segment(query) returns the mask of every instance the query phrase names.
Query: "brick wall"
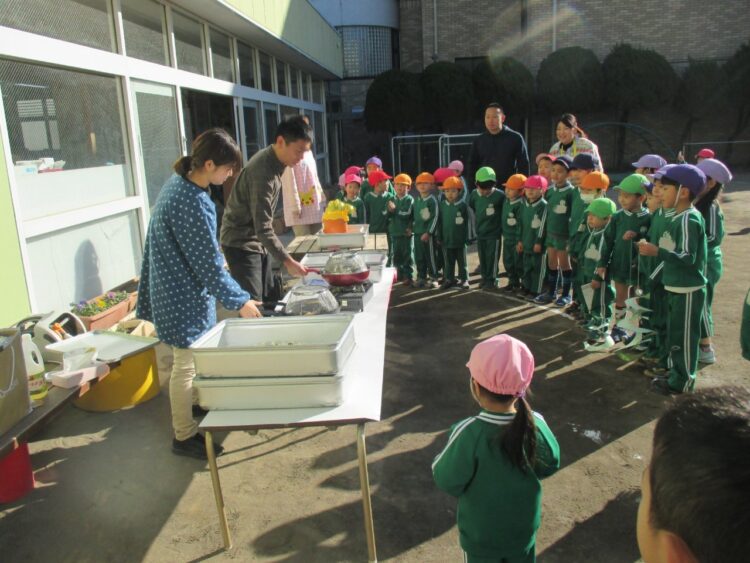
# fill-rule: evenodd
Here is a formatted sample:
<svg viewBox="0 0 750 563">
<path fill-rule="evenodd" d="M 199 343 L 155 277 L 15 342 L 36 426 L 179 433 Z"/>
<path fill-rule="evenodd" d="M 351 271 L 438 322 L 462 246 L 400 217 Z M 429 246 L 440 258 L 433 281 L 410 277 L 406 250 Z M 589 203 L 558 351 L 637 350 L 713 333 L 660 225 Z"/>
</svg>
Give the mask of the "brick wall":
<svg viewBox="0 0 750 563">
<path fill-rule="evenodd" d="M 400 68 L 407 71 L 418 72 L 422 70 L 422 45 L 423 37 L 422 14 L 422 0 L 402 0 L 399 5 L 400 15 L 399 43 L 400 49 Z"/>
</svg>

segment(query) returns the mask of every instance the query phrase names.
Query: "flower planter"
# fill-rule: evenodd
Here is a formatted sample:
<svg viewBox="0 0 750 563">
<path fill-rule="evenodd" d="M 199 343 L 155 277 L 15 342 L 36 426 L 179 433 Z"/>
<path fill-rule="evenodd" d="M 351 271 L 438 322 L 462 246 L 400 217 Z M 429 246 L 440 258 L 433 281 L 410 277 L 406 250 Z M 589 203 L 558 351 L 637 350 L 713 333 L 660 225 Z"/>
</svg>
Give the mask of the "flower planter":
<svg viewBox="0 0 750 563">
<path fill-rule="evenodd" d="M 347 233 L 347 221 L 340 219 L 323 219 L 323 233 Z"/>
<path fill-rule="evenodd" d="M 81 316 L 80 318 L 87 330 L 106 329 L 116 324 L 128 314 L 129 310 L 130 301 L 126 299 L 101 312 L 91 316 Z"/>
</svg>

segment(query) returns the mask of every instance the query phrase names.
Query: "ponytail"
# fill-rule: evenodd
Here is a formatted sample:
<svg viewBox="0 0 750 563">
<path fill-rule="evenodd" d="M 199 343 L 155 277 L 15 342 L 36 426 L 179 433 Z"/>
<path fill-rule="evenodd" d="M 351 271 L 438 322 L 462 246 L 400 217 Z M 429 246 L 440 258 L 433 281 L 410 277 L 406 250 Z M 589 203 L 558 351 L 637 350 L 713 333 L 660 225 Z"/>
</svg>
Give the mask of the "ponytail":
<svg viewBox="0 0 750 563">
<path fill-rule="evenodd" d="M 530 467 L 533 471 L 536 457 L 536 427 L 530 406 L 524 397 L 518 397 L 516 405 L 516 413 L 511 423 L 501 437 L 500 443 L 503 450 L 513 465 L 525 473 Z"/>
<path fill-rule="evenodd" d="M 713 187 L 706 191 L 695 201 L 694 206 L 703 216 L 707 222 L 709 219 L 711 206 L 717 199 L 724 186 L 717 181 Z"/>
<path fill-rule="evenodd" d="M 216 166 L 231 164 L 235 169 L 241 166 L 242 158 L 240 150 L 236 142 L 223 128 L 212 128 L 202 133 L 195 138 L 191 146 L 191 154 L 177 159 L 173 165 L 173 169 L 179 176 L 185 176 L 188 172 L 201 168 L 209 160 L 213 161 Z"/>
<path fill-rule="evenodd" d="M 566 127 L 573 129 L 578 136 L 582 138 L 588 139 L 588 136 L 582 128 L 580 128 L 577 122 L 577 118 L 573 114 L 569 113 L 564 113 L 558 121 L 559 123 L 563 123 Z"/>
</svg>

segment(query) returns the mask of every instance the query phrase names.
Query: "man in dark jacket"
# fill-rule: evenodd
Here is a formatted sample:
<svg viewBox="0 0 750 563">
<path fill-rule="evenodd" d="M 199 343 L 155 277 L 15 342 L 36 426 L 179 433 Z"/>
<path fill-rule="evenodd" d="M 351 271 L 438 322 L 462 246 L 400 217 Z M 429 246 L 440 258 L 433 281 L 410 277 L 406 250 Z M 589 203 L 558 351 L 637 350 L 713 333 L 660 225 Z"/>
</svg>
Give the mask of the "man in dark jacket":
<svg viewBox="0 0 750 563">
<path fill-rule="evenodd" d="M 504 125 L 505 115 L 501 106 L 496 103 L 490 103 L 485 110 L 485 125 L 487 130 L 474 140 L 469 161 L 469 173 L 468 178 L 473 179 L 477 170 L 484 166 L 489 166 L 494 170 L 499 184 L 503 183 L 512 175 L 518 173 L 528 176 L 530 172 L 527 149 L 524 139 L 519 133 Z"/>
</svg>

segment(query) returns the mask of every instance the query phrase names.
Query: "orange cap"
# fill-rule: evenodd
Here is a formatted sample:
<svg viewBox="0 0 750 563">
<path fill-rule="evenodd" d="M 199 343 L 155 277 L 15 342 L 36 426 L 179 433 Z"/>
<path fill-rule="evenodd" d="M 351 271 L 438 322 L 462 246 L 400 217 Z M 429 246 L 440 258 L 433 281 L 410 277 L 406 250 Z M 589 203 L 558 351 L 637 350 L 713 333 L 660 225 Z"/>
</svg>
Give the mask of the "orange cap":
<svg viewBox="0 0 750 563">
<path fill-rule="evenodd" d="M 431 173 L 427 172 L 422 172 L 417 176 L 416 181 L 417 184 L 422 183 L 430 183 L 434 184 L 435 183 L 435 179 L 433 175 Z"/>
<path fill-rule="evenodd" d="M 460 178 L 456 176 L 451 176 L 446 178 L 443 183 L 440 189 L 444 190 L 451 189 L 463 189 L 463 184 Z"/>
<path fill-rule="evenodd" d="M 509 177 L 505 184 L 503 184 L 506 188 L 515 189 L 522 189 L 527 179 L 526 175 L 520 174 L 514 174 Z"/>
<path fill-rule="evenodd" d="M 394 179 L 394 184 L 405 184 L 411 186 L 412 182 L 411 178 L 408 174 L 404 173 L 399 173 Z"/>
<path fill-rule="evenodd" d="M 607 189 L 610 184 L 609 178 L 604 172 L 594 171 L 589 173 L 581 180 L 580 187 L 588 189 Z"/>
</svg>

